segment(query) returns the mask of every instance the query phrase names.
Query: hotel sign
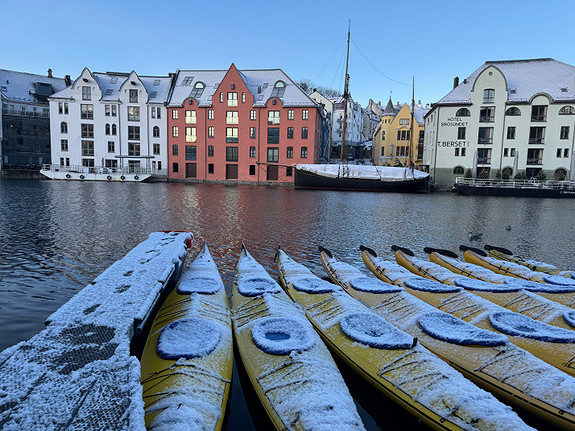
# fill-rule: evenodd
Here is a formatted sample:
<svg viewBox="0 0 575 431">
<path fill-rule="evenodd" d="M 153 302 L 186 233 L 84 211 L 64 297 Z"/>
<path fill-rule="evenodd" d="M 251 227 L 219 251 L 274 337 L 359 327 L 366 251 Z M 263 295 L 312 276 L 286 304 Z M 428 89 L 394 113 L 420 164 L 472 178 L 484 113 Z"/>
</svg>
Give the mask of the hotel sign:
<svg viewBox="0 0 575 431">
<path fill-rule="evenodd" d="M 459 117 L 451 117 L 440 123 L 440 127 L 468 127 L 468 121 L 464 121 Z M 449 148 L 468 147 L 470 143 L 464 140 L 454 140 L 452 141 L 442 141 L 438 142 L 438 147 L 443 148 Z"/>
</svg>

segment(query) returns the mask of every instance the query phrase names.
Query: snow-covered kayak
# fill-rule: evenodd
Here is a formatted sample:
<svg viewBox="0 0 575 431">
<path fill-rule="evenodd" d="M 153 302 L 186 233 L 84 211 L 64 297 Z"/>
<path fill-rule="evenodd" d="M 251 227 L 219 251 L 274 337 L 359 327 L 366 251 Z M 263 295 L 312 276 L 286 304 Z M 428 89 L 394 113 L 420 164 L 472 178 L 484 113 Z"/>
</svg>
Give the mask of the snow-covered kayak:
<svg viewBox="0 0 575 431">
<path fill-rule="evenodd" d="M 484 310 L 463 304 L 447 304 L 443 310 L 449 314 L 448 318 L 432 306 L 401 289 L 393 291 L 398 287 L 367 276 L 354 266 L 337 260 L 325 252 L 321 252 L 321 260 L 329 276 L 349 293 L 373 309 L 392 324 L 418 338 L 419 342 L 478 385 L 504 400 L 509 404 L 530 411 L 548 423 L 566 429 L 575 428 L 575 378 L 559 370 L 515 345 L 511 341 L 501 344 L 494 342 L 485 343 L 481 341 L 487 332 L 484 327 L 469 326 L 468 319 L 479 318 L 486 314 Z M 395 268 L 386 269 L 384 274 L 399 280 L 413 278 L 404 268 L 394 263 Z M 511 340 L 513 336 L 501 334 L 493 334 Z M 481 330 L 475 334 L 472 328 Z"/>
<path fill-rule="evenodd" d="M 233 359 L 231 323 L 226 292 L 217 267 L 205 243 L 203 249 L 184 271 L 177 285 L 167 298 L 156 316 L 144 349 L 141 361 L 143 393 L 146 425 L 149 429 L 203 429 L 218 430 L 222 428 L 231 383 Z"/>
<path fill-rule="evenodd" d="M 295 304 L 259 263 L 242 247 L 236 270 L 232 294 L 232 318 L 236 344 L 247 374 L 272 422 L 278 430 L 309 430 L 318 429 L 361 430 L 365 429 L 348 389 L 330 353 L 307 319 L 303 310 Z"/>
<path fill-rule="evenodd" d="M 490 394 L 480 389 L 418 343 L 414 336 L 395 327 L 373 311 L 344 292 L 341 286 L 330 283 L 317 277 L 282 251 L 278 250 L 278 263 L 281 282 L 290 296 L 304 307 L 307 316 L 328 346 L 356 371 L 381 392 L 432 428 L 439 430 L 512 430 L 528 428 L 511 410 Z M 390 286 L 390 291 L 397 291 L 402 289 Z M 504 337 L 492 337 L 504 342 Z"/>
</svg>

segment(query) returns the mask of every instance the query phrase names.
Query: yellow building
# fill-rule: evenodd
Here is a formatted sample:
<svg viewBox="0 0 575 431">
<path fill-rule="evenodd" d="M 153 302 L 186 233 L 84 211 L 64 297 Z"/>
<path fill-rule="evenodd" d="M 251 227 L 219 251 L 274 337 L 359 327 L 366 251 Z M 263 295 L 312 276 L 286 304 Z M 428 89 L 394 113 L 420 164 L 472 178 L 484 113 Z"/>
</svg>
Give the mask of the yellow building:
<svg viewBox="0 0 575 431">
<path fill-rule="evenodd" d="M 429 110 L 429 108 L 422 108 L 420 103 L 414 106 L 414 117 L 413 132 L 411 125 L 411 110 L 409 105 L 405 104 L 401 107 L 393 105 L 390 99 L 383 113 L 382 118 L 375 131 L 373 139 L 373 160 L 375 165 L 384 165 L 389 166 L 398 165 L 407 166 L 409 162 L 409 153 L 411 133 L 413 133 L 412 148 L 412 161 L 416 166 L 421 167 L 423 160 L 424 116 Z"/>
</svg>

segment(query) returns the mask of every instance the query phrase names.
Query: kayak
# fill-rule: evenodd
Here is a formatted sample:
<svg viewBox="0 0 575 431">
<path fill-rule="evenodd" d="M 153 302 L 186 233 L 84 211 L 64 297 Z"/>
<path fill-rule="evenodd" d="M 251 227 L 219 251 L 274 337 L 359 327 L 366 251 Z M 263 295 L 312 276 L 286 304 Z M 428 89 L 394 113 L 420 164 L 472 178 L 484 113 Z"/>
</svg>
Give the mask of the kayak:
<svg viewBox="0 0 575 431">
<path fill-rule="evenodd" d="M 330 353 L 306 317 L 302 309 L 296 305 L 258 262 L 243 247 L 237 264 L 232 294 L 232 319 L 236 344 L 247 374 L 262 404 L 277 430 L 307 430 L 320 429 L 361 430 L 365 429 L 348 389 Z"/>
<path fill-rule="evenodd" d="M 144 348 L 141 360 L 141 377 L 145 407 L 145 424 L 150 429 L 204 429 L 217 430 L 222 429 L 231 382 L 233 358 L 231 324 L 226 292 L 217 267 L 205 243 L 203 249 L 184 271 L 177 285 L 169 295 L 156 315 Z"/>
<path fill-rule="evenodd" d="M 527 410 L 553 425 L 566 429 L 572 429 L 575 425 L 575 407 L 572 402 L 575 392 L 575 379 L 510 342 L 504 345 L 481 348 L 477 345 L 475 350 L 470 351 L 461 346 L 453 347 L 453 343 L 446 344 L 423 330 L 418 319 L 420 315 L 438 310 L 403 290 L 389 294 L 390 284 L 368 278 L 355 267 L 335 260 L 322 251 L 321 256 L 322 262 L 331 279 L 341 285 L 352 295 L 372 308 L 390 322 L 409 333 L 417 336 L 420 342 L 482 388 L 490 391 L 510 404 Z M 377 257 L 372 250 L 363 247 L 362 256 L 367 266 L 380 278 L 386 278 L 397 283 L 416 277 L 398 264 Z M 469 314 L 472 318 L 483 315 L 482 310 L 476 310 L 471 307 L 462 309 L 462 318 Z M 453 310 L 457 308 L 459 304 L 455 304 Z M 447 328 L 448 336 L 451 331 Z"/>
<path fill-rule="evenodd" d="M 344 292 L 341 286 L 320 279 L 279 249 L 277 253 L 280 281 L 290 296 L 304 307 L 307 316 L 328 346 L 360 375 L 382 393 L 432 428 L 439 430 L 455 430 L 526 429 L 525 425 L 511 410 L 485 391 L 480 389 L 419 344 L 414 336 L 397 328 L 370 309 Z M 402 289 L 391 287 L 390 291 L 397 291 Z"/>
</svg>

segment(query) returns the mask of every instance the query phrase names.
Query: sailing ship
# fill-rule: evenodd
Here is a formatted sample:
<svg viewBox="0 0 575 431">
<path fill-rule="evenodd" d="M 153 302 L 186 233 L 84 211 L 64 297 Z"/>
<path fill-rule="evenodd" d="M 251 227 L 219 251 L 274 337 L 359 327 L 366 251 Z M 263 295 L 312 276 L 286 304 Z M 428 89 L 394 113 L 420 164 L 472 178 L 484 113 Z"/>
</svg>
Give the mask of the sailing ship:
<svg viewBox="0 0 575 431">
<path fill-rule="evenodd" d="M 294 182 L 295 188 L 368 191 L 407 192 L 429 192 L 429 174 L 425 172 L 415 169 L 411 161 L 413 134 L 413 126 L 414 96 L 412 99 L 410 144 L 408 153 L 409 159 L 407 167 L 363 165 L 344 164 L 344 152 L 346 133 L 349 90 L 349 76 L 348 72 L 350 33 L 350 29 L 348 26 L 346 67 L 343 99 L 344 113 L 342 131 L 342 139 L 339 164 L 296 164 Z"/>
</svg>

